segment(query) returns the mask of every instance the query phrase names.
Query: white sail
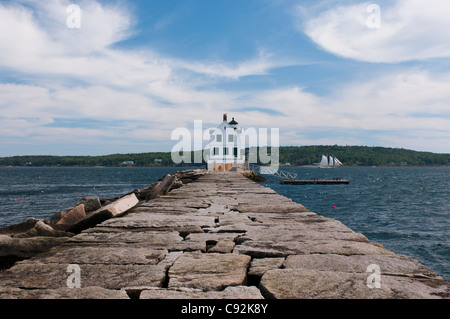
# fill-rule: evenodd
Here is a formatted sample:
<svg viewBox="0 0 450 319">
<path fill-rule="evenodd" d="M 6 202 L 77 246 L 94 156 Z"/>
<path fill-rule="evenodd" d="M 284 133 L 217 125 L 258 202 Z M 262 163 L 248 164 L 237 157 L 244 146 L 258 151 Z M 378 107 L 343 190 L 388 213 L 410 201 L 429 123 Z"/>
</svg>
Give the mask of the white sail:
<svg viewBox="0 0 450 319">
<path fill-rule="evenodd" d="M 334 156 L 328 156 L 322 155 L 322 158 L 320 164 L 319 162 L 319 167 L 324 168 L 338 167 L 343 165 L 343 164 L 339 159 Z"/>
<path fill-rule="evenodd" d="M 328 160 L 326 156 L 324 155 L 322 155 L 322 159 L 320 163 L 319 164 L 320 167 L 328 167 Z"/>
<path fill-rule="evenodd" d="M 343 164 L 340 160 L 335 157 L 334 158 L 334 165 L 337 166 L 342 166 Z"/>
</svg>

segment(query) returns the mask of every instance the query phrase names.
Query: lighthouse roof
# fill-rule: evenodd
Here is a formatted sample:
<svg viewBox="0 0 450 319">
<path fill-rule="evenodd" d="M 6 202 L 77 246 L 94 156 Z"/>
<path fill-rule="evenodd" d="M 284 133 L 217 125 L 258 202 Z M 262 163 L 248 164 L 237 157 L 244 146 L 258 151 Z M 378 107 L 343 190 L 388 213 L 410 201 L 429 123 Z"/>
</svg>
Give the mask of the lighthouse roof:
<svg viewBox="0 0 450 319">
<path fill-rule="evenodd" d="M 229 122 L 230 125 L 236 125 L 239 123 L 235 121 L 233 116 L 232 121 Z"/>
</svg>

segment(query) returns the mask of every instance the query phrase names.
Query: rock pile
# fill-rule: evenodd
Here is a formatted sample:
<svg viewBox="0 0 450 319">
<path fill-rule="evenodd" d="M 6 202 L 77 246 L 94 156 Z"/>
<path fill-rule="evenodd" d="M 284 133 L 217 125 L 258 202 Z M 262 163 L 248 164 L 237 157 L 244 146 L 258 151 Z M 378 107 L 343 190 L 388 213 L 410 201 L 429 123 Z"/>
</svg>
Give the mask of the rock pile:
<svg viewBox="0 0 450 319">
<path fill-rule="evenodd" d="M 244 170 L 246 171 L 241 171 L 241 174 L 251 180 L 255 182 L 265 182 L 266 180 L 264 177 L 251 170 Z"/>
</svg>

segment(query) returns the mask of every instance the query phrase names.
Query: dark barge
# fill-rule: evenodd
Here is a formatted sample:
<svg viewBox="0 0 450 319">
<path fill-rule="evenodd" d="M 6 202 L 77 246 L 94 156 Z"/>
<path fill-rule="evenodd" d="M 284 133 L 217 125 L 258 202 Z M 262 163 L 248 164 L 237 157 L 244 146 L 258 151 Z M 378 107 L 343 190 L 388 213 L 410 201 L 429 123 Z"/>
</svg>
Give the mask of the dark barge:
<svg viewBox="0 0 450 319">
<path fill-rule="evenodd" d="M 349 184 L 350 182 L 349 180 L 345 180 L 338 178 L 335 179 L 327 180 L 312 179 L 308 180 L 281 180 L 280 182 L 281 184 L 302 185 L 312 184 L 323 185 L 328 185 L 345 184 Z"/>
</svg>

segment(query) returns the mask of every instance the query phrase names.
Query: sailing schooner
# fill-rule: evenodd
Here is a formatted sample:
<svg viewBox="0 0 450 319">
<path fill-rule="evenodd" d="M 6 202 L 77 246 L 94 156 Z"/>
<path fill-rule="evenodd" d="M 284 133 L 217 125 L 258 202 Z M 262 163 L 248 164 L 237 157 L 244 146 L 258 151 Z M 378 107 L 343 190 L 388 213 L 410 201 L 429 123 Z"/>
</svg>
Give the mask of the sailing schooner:
<svg viewBox="0 0 450 319">
<path fill-rule="evenodd" d="M 322 159 L 318 166 L 321 168 L 329 168 L 342 166 L 343 164 L 340 160 L 333 156 L 328 156 L 322 155 Z"/>
</svg>

